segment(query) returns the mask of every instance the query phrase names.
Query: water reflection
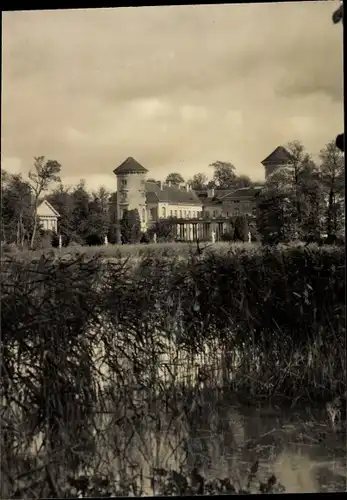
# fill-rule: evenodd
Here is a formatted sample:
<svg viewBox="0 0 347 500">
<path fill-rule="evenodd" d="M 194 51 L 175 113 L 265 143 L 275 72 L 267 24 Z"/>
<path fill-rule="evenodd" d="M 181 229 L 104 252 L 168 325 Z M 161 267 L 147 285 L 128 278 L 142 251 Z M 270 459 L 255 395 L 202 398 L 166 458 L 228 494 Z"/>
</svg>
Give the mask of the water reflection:
<svg viewBox="0 0 347 500">
<path fill-rule="evenodd" d="M 141 424 L 131 438 L 126 437 L 123 458 L 111 459 L 112 451 L 108 450 L 108 460 L 112 461 L 115 468 L 124 469 L 124 463 L 131 464 L 126 470 L 141 470 L 142 493 L 146 495 L 153 495 L 152 469 L 161 467 L 189 474 L 195 466 L 206 480 L 229 477 L 234 483 L 242 485 L 255 461 L 259 461 L 258 479 L 264 481 L 273 473 L 289 493 L 303 492 L 346 491 L 346 433 L 339 430 L 333 430 L 327 421 L 324 412 L 290 411 L 268 408 L 253 409 L 221 404 L 194 408 L 191 412 L 182 414 L 177 418 L 167 412 L 158 413 L 147 420 L 143 416 Z M 255 482 L 250 489 L 256 492 L 259 484 Z M 119 431 L 117 444 L 119 452 Z"/>
</svg>

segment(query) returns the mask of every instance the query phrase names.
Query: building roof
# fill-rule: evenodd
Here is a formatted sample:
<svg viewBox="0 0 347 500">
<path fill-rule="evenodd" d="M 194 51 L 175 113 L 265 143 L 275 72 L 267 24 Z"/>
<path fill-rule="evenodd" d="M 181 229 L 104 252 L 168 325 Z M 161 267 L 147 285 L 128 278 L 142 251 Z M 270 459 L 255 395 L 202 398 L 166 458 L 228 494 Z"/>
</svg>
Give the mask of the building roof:
<svg viewBox="0 0 347 500">
<path fill-rule="evenodd" d="M 37 215 L 40 217 L 55 217 L 59 218 L 60 214 L 55 209 L 45 198 L 40 204 L 37 209 Z"/>
<path fill-rule="evenodd" d="M 240 188 L 228 194 L 222 198 L 222 201 L 226 201 L 229 199 L 234 199 L 251 198 L 256 196 L 262 191 L 263 187 L 261 186 L 252 186 L 254 187 L 250 187 Z"/>
<path fill-rule="evenodd" d="M 230 193 L 234 190 L 227 188 L 222 189 L 214 188 L 209 189 L 205 188 L 207 189 L 194 189 L 194 191 L 199 197 L 204 198 L 208 197 L 208 196 L 211 191 L 211 189 L 214 189 L 214 198 L 220 198 L 225 195 Z"/>
<path fill-rule="evenodd" d="M 113 171 L 115 175 L 123 174 L 140 173 L 146 173 L 149 171 L 139 163 L 133 158 L 132 157 L 128 157 L 124 162 Z"/>
<path fill-rule="evenodd" d="M 174 204 L 181 204 L 202 206 L 202 201 L 198 197 L 194 191 L 187 191 L 174 186 L 169 186 L 165 184 L 160 187 L 157 183 L 151 182 L 146 182 L 146 198 L 147 202 L 152 203 L 162 202 Z"/>
<path fill-rule="evenodd" d="M 261 162 L 264 166 L 268 163 L 274 163 L 278 162 L 280 163 L 284 161 L 288 161 L 293 159 L 293 155 L 285 148 L 282 146 L 278 146 L 272 153 Z"/>
</svg>

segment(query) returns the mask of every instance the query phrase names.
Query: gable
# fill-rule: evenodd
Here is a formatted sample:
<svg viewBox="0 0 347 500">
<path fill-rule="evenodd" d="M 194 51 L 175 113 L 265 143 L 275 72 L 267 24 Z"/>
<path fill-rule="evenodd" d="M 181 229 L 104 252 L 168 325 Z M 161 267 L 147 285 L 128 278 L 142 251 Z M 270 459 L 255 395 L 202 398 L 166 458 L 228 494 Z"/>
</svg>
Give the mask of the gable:
<svg viewBox="0 0 347 500">
<path fill-rule="evenodd" d="M 40 217 L 53 217 L 57 218 L 61 216 L 47 200 L 43 200 L 41 204 L 38 207 L 37 211 L 37 215 Z"/>
</svg>

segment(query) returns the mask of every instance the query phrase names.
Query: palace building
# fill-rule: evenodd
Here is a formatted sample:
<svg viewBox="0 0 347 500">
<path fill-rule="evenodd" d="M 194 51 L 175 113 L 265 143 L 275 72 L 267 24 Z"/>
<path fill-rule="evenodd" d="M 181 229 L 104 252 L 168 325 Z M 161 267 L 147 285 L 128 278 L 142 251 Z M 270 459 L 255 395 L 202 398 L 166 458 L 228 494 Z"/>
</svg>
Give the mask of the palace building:
<svg viewBox="0 0 347 500">
<path fill-rule="evenodd" d="M 255 216 L 257 198 L 263 186 L 258 186 L 236 189 L 210 189 L 195 191 L 188 184 L 182 185 L 173 185 L 147 180 L 148 169 L 132 157 L 128 157 L 123 163 L 114 170 L 117 180 L 117 192 L 112 195 L 110 200 L 111 216 L 113 222 L 121 220 L 124 210 L 137 209 L 140 216 L 142 232 L 147 231 L 152 224 L 159 220 L 173 217 L 177 219 L 178 236 L 189 241 L 196 237 L 205 238 L 214 230 L 218 235 L 227 229 L 227 219 L 239 215 Z M 289 164 L 292 158 L 289 152 L 283 147 L 279 146 L 266 158 L 261 162 L 265 169 L 265 178 L 272 174 L 275 170 Z"/>
</svg>

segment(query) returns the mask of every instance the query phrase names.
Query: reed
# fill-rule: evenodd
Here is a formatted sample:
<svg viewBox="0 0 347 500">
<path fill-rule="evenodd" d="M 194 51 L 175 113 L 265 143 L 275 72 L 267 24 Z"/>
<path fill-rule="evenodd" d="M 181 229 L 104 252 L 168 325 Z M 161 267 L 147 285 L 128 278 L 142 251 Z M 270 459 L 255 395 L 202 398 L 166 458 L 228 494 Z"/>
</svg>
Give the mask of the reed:
<svg viewBox="0 0 347 500">
<path fill-rule="evenodd" d="M 68 495 L 63 484 L 78 488 L 74 482 L 83 474 L 86 491 L 95 495 L 102 489 L 138 495 L 152 492 L 199 491 L 199 481 L 204 483 L 205 492 L 212 488 L 202 471 L 207 467 L 204 458 L 222 454 L 209 448 L 200 451 L 192 445 L 198 436 L 216 434 L 216 446 L 224 447 L 217 437 L 221 435 L 242 447 L 236 421 L 228 425 L 216 417 L 224 400 L 246 400 L 252 404 L 266 400 L 280 400 L 307 404 L 324 403 L 344 393 L 346 387 L 344 275 L 345 271 L 344 250 L 336 247 L 282 247 L 271 249 L 245 245 L 225 246 L 219 251 L 208 249 L 200 256 L 192 252 L 163 255 L 158 246 L 136 260 L 122 256 L 106 261 L 103 255 L 78 253 L 63 257 L 54 252 L 44 255 L 15 255 L 3 262 L 1 270 L 1 302 L 2 332 L 1 341 L 2 497 L 32 498 Z M 226 477 L 236 491 L 250 491 L 247 480 L 236 477 L 234 470 L 227 470 L 213 492 L 225 491 Z"/>
</svg>

